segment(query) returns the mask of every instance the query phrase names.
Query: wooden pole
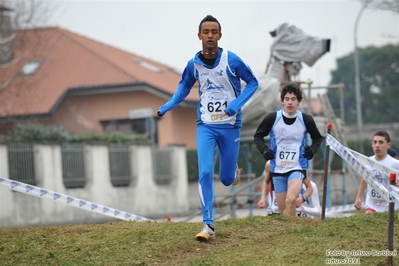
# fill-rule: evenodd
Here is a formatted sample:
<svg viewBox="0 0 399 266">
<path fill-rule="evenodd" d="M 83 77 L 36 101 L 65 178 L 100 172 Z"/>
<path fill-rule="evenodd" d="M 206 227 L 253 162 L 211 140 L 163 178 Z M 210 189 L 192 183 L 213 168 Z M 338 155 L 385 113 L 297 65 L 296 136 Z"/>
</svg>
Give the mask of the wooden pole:
<svg viewBox="0 0 399 266">
<path fill-rule="evenodd" d="M 395 210 L 394 201 L 389 203 L 388 218 L 389 219 L 388 226 L 388 240 L 387 247 L 388 251 L 393 252 L 393 244 L 394 224 L 394 220 Z M 396 181 L 396 174 L 394 173 L 390 173 L 389 182 L 390 180 L 390 185 L 395 185 Z M 387 265 L 393 265 L 393 257 L 390 253 L 387 257 Z"/>
<path fill-rule="evenodd" d="M 324 175 L 323 192 L 322 211 L 321 219 L 324 220 L 325 218 L 326 200 L 327 186 L 328 172 L 329 166 L 329 162 L 330 144 L 329 146 L 326 142 L 325 158 L 324 165 Z M 327 125 L 327 133 L 330 134 L 331 134 L 332 126 L 331 122 L 330 124 L 329 122 Z"/>
</svg>

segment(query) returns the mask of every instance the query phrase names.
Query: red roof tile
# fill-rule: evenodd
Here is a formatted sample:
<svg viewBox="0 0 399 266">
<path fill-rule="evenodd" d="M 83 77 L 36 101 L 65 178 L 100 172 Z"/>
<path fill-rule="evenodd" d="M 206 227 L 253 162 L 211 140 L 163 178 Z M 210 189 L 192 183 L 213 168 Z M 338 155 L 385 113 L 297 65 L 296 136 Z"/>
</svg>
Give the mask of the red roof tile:
<svg viewBox="0 0 399 266">
<path fill-rule="evenodd" d="M 152 87 L 169 95 L 173 94 L 177 87 L 181 75 L 169 67 L 139 56 L 84 37 L 60 28 L 46 28 L 22 30 L 18 33 L 14 43 L 15 49 L 14 56 L 11 62 L 0 66 L 0 117 L 26 115 L 33 115 L 48 114 L 64 96 L 69 89 L 85 87 L 128 85 L 145 83 Z M 30 61 L 38 61 L 42 63 L 33 75 L 25 76 L 20 74 L 23 65 Z M 193 101 L 198 101 L 198 89 L 194 88 L 186 100 Z M 149 69 L 154 66 L 159 72 Z"/>
</svg>

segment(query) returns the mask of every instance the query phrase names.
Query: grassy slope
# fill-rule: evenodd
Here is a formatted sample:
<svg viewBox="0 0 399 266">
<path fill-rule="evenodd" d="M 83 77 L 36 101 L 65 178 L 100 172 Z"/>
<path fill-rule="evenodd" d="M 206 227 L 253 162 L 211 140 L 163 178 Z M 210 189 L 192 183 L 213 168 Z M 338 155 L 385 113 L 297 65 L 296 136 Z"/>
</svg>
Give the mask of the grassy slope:
<svg viewBox="0 0 399 266">
<path fill-rule="evenodd" d="M 117 222 L 102 224 L 93 224 L 58 226 L 0 230 L 0 265 L 252 265 L 325 265 L 326 258 L 334 258 L 326 255 L 326 250 L 360 250 L 364 251 L 383 250 L 387 249 L 387 225 L 388 217 L 386 213 L 367 216 L 363 214 L 345 218 L 338 218 L 324 221 L 293 217 L 274 216 L 264 217 L 259 216 L 237 219 L 229 219 L 215 222 L 216 240 L 209 243 L 196 242 L 194 235 L 202 228 L 202 223 L 168 222 Z M 360 256 L 361 265 L 386 265 L 386 256 Z M 395 216 L 394 249 L 399 247 L 399 222 Z M 399 262 L 399 258 L 394 257 L 394 262 Z"/>
</svg>

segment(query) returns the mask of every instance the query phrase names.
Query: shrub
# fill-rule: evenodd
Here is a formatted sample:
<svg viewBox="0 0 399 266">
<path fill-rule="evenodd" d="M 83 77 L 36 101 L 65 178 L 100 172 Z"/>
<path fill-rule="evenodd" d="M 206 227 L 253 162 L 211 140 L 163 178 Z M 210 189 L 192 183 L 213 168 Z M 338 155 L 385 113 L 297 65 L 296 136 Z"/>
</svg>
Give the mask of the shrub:
<svg viewBox="0 0 399 266">
<path fill-rule="evenodd" d="M 26 122 L 28 123 L 20 123 L 16 124 L 11 134 L 7 136 L 0 135 L 0 142 L 36 142 L 51 141 L 71 143 L 92 142 L 124 143 L 131 142 L 149 142 L 149 138 L 147 135 L 129 134 L 125 134 L 121 132 L 101 133 L 95 132 L 84 134 L 75 134 L 69 132 L 62 127 L 53 125 L 45 125 L 38 123 Z"/>
</svg>

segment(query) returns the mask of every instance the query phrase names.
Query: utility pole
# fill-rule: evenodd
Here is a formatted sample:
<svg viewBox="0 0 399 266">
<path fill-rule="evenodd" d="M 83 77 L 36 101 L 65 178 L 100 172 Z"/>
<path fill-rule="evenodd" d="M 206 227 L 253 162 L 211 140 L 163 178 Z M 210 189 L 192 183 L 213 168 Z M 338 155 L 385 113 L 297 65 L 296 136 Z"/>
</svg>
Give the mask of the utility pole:
<svg viewBox="0 0 399 266">
<path fill-rule="evenodd" d="M 362 7 L 360 10 L 356 19 L 354 30 L 354 45 L 355 51 L 354 55 L 355 67 L 355 86 L 356 106 L 357 118 L 358 136 L 360 144 L 360 153 L 364 155 L 363 136 L 363 125 L 362 112 L 361 103 L 360 82 L 359 57 L 358 53 L 357 36 L 357 31 L 360 18 L 364 10 L 366 9 L 368 2 L 366 2 Z"/>
</svg>

